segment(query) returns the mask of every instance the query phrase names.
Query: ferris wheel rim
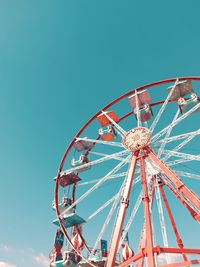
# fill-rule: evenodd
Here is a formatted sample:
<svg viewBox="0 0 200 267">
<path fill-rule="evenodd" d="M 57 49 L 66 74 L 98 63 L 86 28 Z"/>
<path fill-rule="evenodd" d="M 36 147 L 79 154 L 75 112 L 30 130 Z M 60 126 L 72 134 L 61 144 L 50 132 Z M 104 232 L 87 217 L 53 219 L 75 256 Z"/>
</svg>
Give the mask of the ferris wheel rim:
<svg viewBox="0 0 200 267">
<path fill-rule="evenodd" d="M 169 83 L 172 82 L 176 82 L 177 78 L 169 78 L 171 79 L 167 79 L 152 83 L 147 84 L 134 89 L 124 94 L 112 101 L 97 112 L 94 116 L 89 119 L 77 133 L 65 151 L 60 164 L 59 166 L 58 173 L 56 179 L 55 194 L 54 192 L 55 200 L 55 204 L 56 212 L 59 222 L 61 228 L 64 233 L 64 234 L 71 246 L 77 253 L 79 255 L 85 260 L 88 261 L 83 256 L 73 245 L 70 238 L 68 233 L 62 223 L 62 221 L 60 217 L 60 213 L 58 207 L 59 183 L 60 175 L 63 169 L 64 163 L 69 152 L 73 146 L 76 140 L 81 134 L 88 126 L 88 125 L 92 123 L 101 112 L 106 110 L 123 99 L 129 96 L 135 92 L 135 91 L 139 91 L 150 88 L 156 86 Z M 196 81 L 200 81 L 200 77 L 194 76 L 190 77 L 182 77 L 178 78 L 179 82 L 180 81 L 187 80 Z M 163 103 L 160 100 L 159 102 L 155 102 L 150 105 L 155 105 Z M 126 118 L 127 114 L 120 119 L 120 121 Z M 91 262 L 87 262 L 92 266 L 94 266 Z M 132 114 L 132 112 L 128 115 L 128 116 Z"/>
</svg>

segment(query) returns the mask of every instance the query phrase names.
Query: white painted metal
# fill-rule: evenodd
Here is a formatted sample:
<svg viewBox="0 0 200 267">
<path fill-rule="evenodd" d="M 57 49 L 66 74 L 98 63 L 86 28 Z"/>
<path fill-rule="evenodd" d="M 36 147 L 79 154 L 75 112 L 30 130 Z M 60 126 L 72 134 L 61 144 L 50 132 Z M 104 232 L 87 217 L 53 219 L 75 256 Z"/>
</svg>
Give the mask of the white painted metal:
<svg viewBox="0 0 200 267">
<path fill-rule="evenodd" d="M 91 161 L 88 163 L 83 164 L 80 166 L 74 167 L 69 169 L 62 172 L 61 171 L 61 175 L 63 174 L 67 174 L 73 171 L 79 171 L 77 170 L 84 168 L 82 167 L 87 167 L 101 163 L 106 161 L 109 160 L 115 159 L 115 157 L 121 156 L 123 155 L 130 154 L 130 152 L 126 150 L 122 150 L 124 151 L 119 152 L 109 155 L 103 157 L 99 159 L 92 161 Z"/>
<path fill-rule="evenodd" d="M 102 114 L 106 116 L 107 118 L 116 128 L 117 129 L 120 131 L 118 132 L 122 134 L 122 138 L 126 133 L 126 131 L 117 123 L 109 116 L 106 112 L 102 111 Z"/>
<path fill-rule="evenodd" d="M 127 172 L 121 172 L 121 173 L 110 175 L 107 179 L 107 180 L 120 178 L 121 177 L 125 177 L 127 174 Z M 77 186 L 83 186 L 98 182 L 101 178 L 100 179 L 96 179 L 86 182 L 78 183 Z"/>
<path fill-rule="evenodd" d="M 156 116 L 150 128 L 150 130 L 153 134 L 153 132 L 164 111 L 167 105 L 174 90 L 178 82 L 178 79 L 177 79 L 170 92 L 164 102 Z"/>
<path fill-rule="evenodd" d="M 102 153 L 93 151 L 91 151 L 90 154 L 91 154 L 104 157 L 107 156 L 109 156 L 109 154 Z M 114 159 L 121 161 L 125 158 L 117 157 L 113 156 L 113 160 Z"/>
<path fill-rule="evenodd" d="M 172 156 L 181 158 L 186 159 L 200 161 L 200 155 L 195 155 L 184 153 L 171 150 L 166 150 L 162 152 L 164 153 L 163 154 Z"/>
<path fill-rule="evenodd" d="M 191 136 L 196 137 L 194 136 L 200 135 L 200 129 L 198 129 L 198 130 L 183 134 L 177 135 L 178 136 L 174 136 L 167 138 L 166 138 L 162 140 L 157 140 L 156 142 L 152 142 L 152 144 L 162 143 L 164 142 L 169 143 L 174 141 L 178 141 L 179 140 L 184 139 Z"/>
<path fill-rule="evenodd" d="M 157 140 L 166 133 L 169 127 L 173 127 L 180 123 L 182 121 L 189 116 L 195 111 L 199 108 L 200 108 L 200 103 L 199 103 L 196 105 L 191 109 L 187 112 L 185 113 L 172 123 L 167 126 L 164 128 L 159 132 L 155 135 L 153 136 L 152 141 L 153 142 L 155 142 Z"/>
<path fill-rule="evenodd" d="M 87 140 L 85 141 L 91 142 L 97 144 L 101 144 L 110 146 L 123 147 L 123 145 L 121 143 L 117 142 L 108 141 L 98 140 L 89 138 L 85 139 L 87 138 L 82 138 L 78 137 L 78 138 L 75 139 L 78 140 Z"/>
<path fill-rule="evenodd" d="M 64 211 L 67 212 L 68 212 L 68 211 L 79 203 L 95 190 L 100 186 L 107 180 L 109 176 L 115 173 L 123 167 L 126 163 L 127 158 L 131 158 L 130 157 L 129 155 L 128 157 L 124 159 L 125 160 L 121 162 L 109 172 L 101 179 L 87 191 L 82 195 L 71 205 Z"/>
<path fill-rule="evenodd" d="M 126 180 L 125 180 L 120 189 L 117 195 L 116 196 L 112 206 L 106 219 L 101 230 L 93 248 L 91 252 L 90 256 L 94 255 L 95 252 L 103 236 L 110 221 L 120 200 L 122 196 L 122 194 Z"/>
<path fill-rule="evenodd" d="M 166 143 L 166 139 L 170 136 L 171 132 L 173 129 L 173 128 L 174 127 L 170 126 L 167 131 L 165 136 L 163 142 L 162 142 L 158 152 L 158 157 L 161 157 L 163 151 L 167 142 Z M 178 117 L 180 112 L 179 109 L 178 110 L 175 115 L 172 121 L 172 125 L 173 123 L 177 118 Z"/>
<path fill-rule="evenodd" d="M 121 237 L 120 244 L 119 242 L 119 247 L 120 247 L 124 240 L 124 238 L 125 238 L 128 231 L 132 223 L 139 208 L 142 201 L 142 191 L 138 197 L 132 212 L 128 221 L 124 229 L 123 228 L 123 233 Z"/>
<path fill-rule="evenodd" d="M 137 90 L 135 90 L 135 94 L 136 104 L 136 113 L 137 119 L 138 127 L 141 127 L 141 118 L 139 110 L 139 106 L 138 95 Z"/>
</svg>

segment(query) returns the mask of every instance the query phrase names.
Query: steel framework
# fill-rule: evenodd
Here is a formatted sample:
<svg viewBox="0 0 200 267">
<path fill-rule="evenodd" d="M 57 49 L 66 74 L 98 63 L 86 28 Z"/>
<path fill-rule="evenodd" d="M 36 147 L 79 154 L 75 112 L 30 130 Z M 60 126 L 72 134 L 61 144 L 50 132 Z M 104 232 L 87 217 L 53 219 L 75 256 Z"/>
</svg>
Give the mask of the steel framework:
<svg viewBox="0 0 200 267">
<path fill-rule="evenodd" d="M 196 140 L 200 133 L 198 128 L 189 132 L 185 129 L 180 133 L 170 136 L 175 127 L 190 118 L 192 114 L 200 109 L 200 99 L 183 112 L 180 106 L 168 125 L 162 126 L 156 134 L 153 133 L 161 120 L 167 107 L 177 101 L 173 98 L 178 89 L 180 90 L 182 82 L 200 81 L 200 77 L 180 77 L 156 82 L 134 89 L 113 101 L 98 112 L 84 125 L 71 142 L 64 155 L 60 165 L 56 179 L 55 194 L 55 209 L 60 227 L 73 252 L 82 258 L 82 261 L 77 262 L 77 266 L 85 266 L 124 267 L 132 265 L 139 267 L 148 266 L 152 267 L 183 266 L 200 265 L 200 258 L 190 259 L 192 255 L 196 256 L 200 254 L 200 248 L 185 247 L 179 231 L 165 190 L 169 190 L 198 223 L 200 222 L 200 197 L 189 188 L 180 178 L 184 176 L 193 179 L 200 179 L 200 175 L 186 172 L 182 170 L 175 170 L 174 166 L 181 164 L 200 160 L 200 155 L 188 154 L 182 151 L 189 142 Z M 76 209 L 99 188 L 106 182 L 112 181 L 124 176 L 123 182 L 117 193 L 109 199 L 88 216 L 86 223 L 92 220 L 112 204 L 111 208 L 98 235 L 90 250 L 87 239 L 79 230 L 80 237 L 88 254 L 74 244 L 71 233 L 63 221 L 63 214 L 67 214 Z M 72 183 L 71 198 L 72 202 L 64 211 L 60 209 L 60 181 L 63 176 L 73 172 L 79 175 L 83 169 L 87 170 L 93 167 L 108 161 L 119 162 L 99 179 L 90 179 Z M 132 224 L 141 203 L 143 203 L 144 219 L 138 251 L 123 261 L 117 259 L 122 244 Z M 141 107 L 142 100 L 141 95 L 146 89 L 149 93 L 150 88 L 163 85 L 168 83 L 173 84 L 164 100 L 159 100 L 149 104 L 149 108 L 160 107 L 155 113 L 155 117 L 149 128 L 147 122 L 142 118 Z M 85 140 L 93 145 L 84 150 L 84 156 L 95 156 L 93 160 L 63 170 L 67 164 L 67 160 L 76 143 Z M 108 134 L 118 134 L 117 139 L 105 140 L 100 135 L 86 139 L 82 136 L 89 126 L 102 116 L 110 126 Z M 133 111 L 124 113 L 120 118 L 116 119 L 108 111 L 123 100 L 133 96 L 135 102 Z M 101 259 L 94 260 L 99 244 L 108 228 L 113 224 L 107 255 Z M 153 218 L 153 204 L 156 200 L 157 205 L 163 246 L 156 243 L 156 236 Z M 130 204 L 131 195 L 134 185 L 141 183 L 141 192 L 133 208 Z M 165 221 L 169 221 L 178 247 L 170 247 Z M 133 129 L 126 131 L 121 125 L 134 114 L 136 118 L 136 125 Z M 108 155 L 108 148 L 104 153 L 94 150 L 98 145 L 122 150 Z M 77 188 L 91 185 L 91 187 L 77 196 Z M 131 208 L 133 210 L 127 222 L 127 211 Z M 158 262 L 159 255 L 164 255 L 164 262 Z M 191 97 L 185 94 L 184 100 L 189 102 Z M 173 142 L 176 144 L 173 148 L 167 146 Z M 176 260 L 172 261 L 172 255 L 176 255 Z M 79 225 L 71 225 L 77 229 Z"/>
</svg>

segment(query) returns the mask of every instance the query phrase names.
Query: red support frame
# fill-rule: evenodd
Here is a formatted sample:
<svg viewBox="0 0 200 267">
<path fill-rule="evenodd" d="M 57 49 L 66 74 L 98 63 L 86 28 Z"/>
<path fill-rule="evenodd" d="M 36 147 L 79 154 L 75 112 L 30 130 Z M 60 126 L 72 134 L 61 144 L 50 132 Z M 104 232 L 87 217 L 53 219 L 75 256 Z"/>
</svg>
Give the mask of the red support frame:
<svg viewBox="0 0 200 267">
<path fill-rule="evenodd" d="M 158 167 L 160 167 L 167 177 L 171 178 L 170 179 L 178 190 L 184 195 L 185 195 L 188 200 L 199 210 L 200 210 L 200 198 L 191 191 L 186 186 L 174 172 L 164 163 L 155 155 L 151 149 L 147 147 L 145 149 L 147 152 L 150 159 L 154 162 L 155 162 Z"/>
<path fill-rule="evenodd" d="M 180 247 L 178 248 L 182 248 L 184 247 L 183 242 L 180 236 L 174 219 L 168 202 L 163 188 L 163 185 L 160 185 L 159 188 L 160 191 L 166 208 L 168 215 L 170 219 L 171 224 L 176 238 L 177 244 Z M 187 257 L 186 254 L 183 253 L 182 256 L 183 256 L 183 260 L 186 261 L 187 261 Z"/>
<path fill-rule="evenodd" d="M 200 217 L 196 212 L 195 210 L 191 208 L 182 196 L 177 193 L 169 183 L 165 180 L 163 181 L 164 183 L 174 195 L 183 205 L 189 212 L 194 219 L 198 222 L 200 222 Z"/>
<path fill-rule="evenodd" d="M 107 105 L 102 109 L 95 114 L 80 130 L 76 135 L 66 150 L 64 154 L 61 162 L 59 168 L 56 181 L 55 194 L 56 211 L 59 221 L 61 228 L 62 229 L 65 236 L 68 241 L 73 249 L 78 253 L 76 254 L 80 254 L 74 247 L 72 243 L 69 235 L 67 231 L 64 227 L 61 220 L 60 215 L 59 217 L 60 213 L 58 208 L 59 196 L 59 187 L 60 175 L 63 169 L 64 164 L 67 157 L 76 140 L 76 138 L 80 136 L 84 131 L 96 118 L 100 113 L 101 115 L 101 110 L 107 111 L 106 110 L 108 109 L 116 103 L 125 98 L 129 96 L 135 92 L 135 90 L 139 91 L 144 89 L 153 87 L 171 82 L 175 82 L 178 78 L 171 78 L 173 79 L 169 79 L 145 85 L 136 89 L 132 90 L 116 99 Z M 124 267 L 131 263 L 131 262 L 135 262 L 142 258 L 144 258 L 146 254 L 145 250 L 141 250 L 141 251 L 127 261 L 119 265 L 119 267 Z M 183 199 L 174 191 L 173 192 L 172 188 L 170 189 L 174 194 L 190 212 L 195 219 L 200 222 L 200 218 L 196 216 L 195 211 L 191 209 Z M 186 191 L 182 194 L 187 193 L 192 197 L 190 198 L 196 197 L 192 192 L 185 187 L 180 184 L 176 186 L 179 188 L 179 185 L 182 192 L 186 190 Z M 181 77 L 178 81 L 187 80 L 200 81 L 200 77 Z M 195 264 L 200 263 L 200 260 L 193 260 L 195 261 L 191 261 L 187 262 L 188 266 L 190 264 Z M 121 117 L 120 121 L 132 114 L 132 112 L 131 112 Z M 179 265 L 175 264 L 177 265 L 164 265 L 161 267 L 170 266 L 186 266 L 184 265 Z M 153 107 L 153 105 L 157 105 L 163 102 L 163 101 L 151 104 Z M 195 205 L 196 203 L 199 207 L 199 199 L 197 199 Z M 170 187 L 167 183 L 166 185 L 170 188 Z M 172 172 L 172 176 L 174 175 Z M 188 193 L 187 190 L 189 191 Z"/>
<path fill-rule="evenodd" d="M 106 263 L 106 267 L 110 267 L 115 265 L 117 251 L 118 251 L 119 244 L 123 225 L 126 213 L 126 211 L 129 205 L 129 200 L 131 189 L 133 182 L 135 170 L 136 169 L 137 157 L 139 152 L 138 151 L 133 154 L 129 168 L 128 174 L 125 187 L 124 190 L 121 205 L 118 214 L 117 220 L 115 225 L 109 251 L 108 258 Z"/>
<path fill-rule="evenodd" d="M 144 207 L 144 216 L 146 235 L 146 244 L 147 258 L 148 266 L 154 267 L 155 265 L 153 247 L 153 241 L 152 226 L 151 221 L 150 206 L 149 208 L 150 202 L 148 192 L 146 176 L 145 167 L 144 157 L 141 157 L 140 160 L 140 167 L 141 179 L 143 196 L 142 199 Z"/>
</svg>

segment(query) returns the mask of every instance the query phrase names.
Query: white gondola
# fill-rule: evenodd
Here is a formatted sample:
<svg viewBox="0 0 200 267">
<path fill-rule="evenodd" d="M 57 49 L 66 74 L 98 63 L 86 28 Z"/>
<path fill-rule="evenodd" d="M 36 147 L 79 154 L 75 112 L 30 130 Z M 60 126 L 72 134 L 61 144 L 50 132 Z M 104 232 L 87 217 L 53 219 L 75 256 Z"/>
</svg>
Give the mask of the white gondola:
<svg viewBox="0 0 200 267">
<path fill-rule="evenodd" d="M 117 133 L 113 126 L 112 125 L 108 125 L 108 126 L 103 127 L 99 129 L 99 134 L 104 141 L 111 141 L 115 139 L 117 135 Z"/>
<path fill-rule="evenodd" d="M 186 112 L 192 108 L 199 103 L 200 103 L 200 100 L 198 96 L 194 93 L 193 93 L 186 98 L 180 97 L 178 100 L 178 105 L 181 112 L 181 113 L 185 113 Z M 199 111 L 199 109 L 196 110 Z"/>
<path fill-rule="evenodd" d="M 94 146 L 93 142 L 87 141 L 87 137 L 85 137 L 81 140 L 76 140 L 74 144 L 74 146 L 75 150 L 79 152 L 90 149 Z"/>
<path fill-rule="evenodd" d="M 78 172 L 82 172 L 87 170 L 91 168 L 91 165 L 89 164 L 90 162 L 87 156 L 85 155 L 81 155 L 78 160 L 75 160 L 75 158 L 72 158 L 71 165 L 73 167 L 81 167 L 79 168 L 78 168 Z"/>
<path fill-rule="evenodd" d="M 128 97 L 129 102 L 134 111 L 134 116 L 135 114 L 136 119 L 140 118 L 141 122 L 143 122 L 148 121 L 152 119 L 153 113 L 151 108 L 149 104 L 150 101 L 151 103 L 151 96 L 150 96 L 148 91 L 146 90 L 142 90 Z"/>
</svg>

